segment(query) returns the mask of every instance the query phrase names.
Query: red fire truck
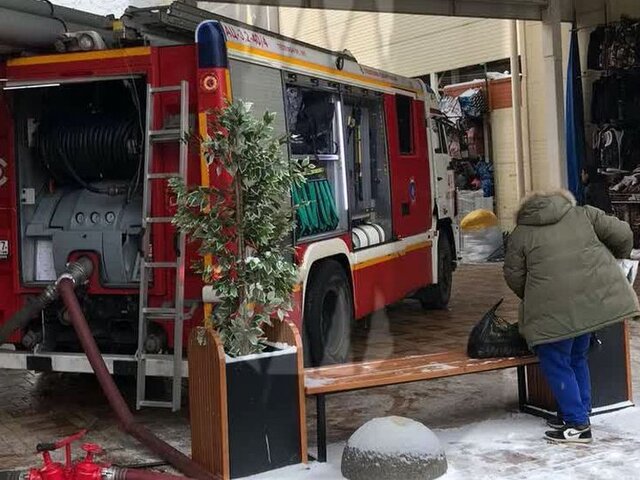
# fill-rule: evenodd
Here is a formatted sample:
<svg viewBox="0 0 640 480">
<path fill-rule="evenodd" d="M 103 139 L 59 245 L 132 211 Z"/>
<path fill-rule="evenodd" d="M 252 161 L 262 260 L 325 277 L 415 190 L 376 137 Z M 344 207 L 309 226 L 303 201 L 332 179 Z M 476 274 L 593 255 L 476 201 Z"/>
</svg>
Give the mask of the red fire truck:
<svg viewBox="0 0 640 480">
<path fill-rule="evenodd" d="M 77 42 L 84 51 L 12 58 L 0 65 L 0 261 L 0 324 L 6 322 L 64 271 L 67 263 L 82 255 L 92 257 L 95 269 L 89 284 L 77 291 L 96 339 L 113 374 L 136 373 L 143 383 L 147 376 L 173 377 L 176 390 L 186 369 L 181 345 L 192 327 L 202 322 L 202 308 L 216 297 L 189 268 L 195 252 L 171 224 L 172 207 L 166 179 L 179 174 L 191 185 L 208 185 L 212 175 L 198 148 L 183 140 L 191 133 L 207 134 L 208 116 L 229 97 L 253 102 L 255 113 L 276 112 L 276 131 L 291 138 L 286 152 L 292 159 L 310 157 L 318 169 L 304 188 L 292 194 L 307 201 L 298 214 L 298 229 L 292 234 L 301 281 L 293 293 L 297 305 L 291 316 L 304 334 L 308 363 L 342 362 L 349 352 L 351 323 L 410 295 L 429 306 L 442 307 L 448 303 L 456 255 L 451 175 L 444 137 L 434 118 L 435 96 L 422 82 L 360 65 L 350 54 L 331 52 L 225 19 L 203 21 L 197 28 L 196 41 L 133 42 L 125 29 L 122 45 L 110 49 L 98 42 Z M 0 368 L 75 372 L 90 371 L 60 303 L 53 301 L 22 330 L 11 337 L 0 354 Z M 138 407 L 146 405 L 144 387 L 138 391 Z"/>
</svg>

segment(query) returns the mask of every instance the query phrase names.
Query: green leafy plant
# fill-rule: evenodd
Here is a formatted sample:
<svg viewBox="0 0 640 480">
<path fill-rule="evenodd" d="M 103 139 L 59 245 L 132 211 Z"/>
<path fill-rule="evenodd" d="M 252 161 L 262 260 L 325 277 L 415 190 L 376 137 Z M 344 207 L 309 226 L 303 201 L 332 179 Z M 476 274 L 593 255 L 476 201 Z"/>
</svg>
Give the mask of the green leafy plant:
<svg viewBox="0 0 640 480">
<path fill-rule="evenodd" d="M 253 115 L 251 103 L 235 101 L 213 115 L 211 138 L 200 139 L 208 164 L 221 180 L 208 187 L 188 187 L 180 179 L 172 179 L 170 185 L 176 197 L 177 210 L 172 222 L 192 240 L 199 243 L 199 255 L 213 260 L 199 262 L 197 269 L 206 285 L 212 286 L 220 300 L 213 310 L 212 318 L 206 319 L 220 333 L 227 355 L 238 356 L 260 352 L 263 348 L 263 326 L 270 323 L 272 317 L 283 319 L 292 308 L 291 294 L 298 277 L 297 267 L 293 262 L 293 249 L 285 245 L 294 226 L 295 210 L 290 201 L 290 190 L 305 183 L 304 170 L 310 167 L 308 159 L 301 163 L 290 162 L 282 148 L 287 139 L 275 137 L 273 126 L 275 114 L 267 112 L 260 118 Z"/>
</svg>

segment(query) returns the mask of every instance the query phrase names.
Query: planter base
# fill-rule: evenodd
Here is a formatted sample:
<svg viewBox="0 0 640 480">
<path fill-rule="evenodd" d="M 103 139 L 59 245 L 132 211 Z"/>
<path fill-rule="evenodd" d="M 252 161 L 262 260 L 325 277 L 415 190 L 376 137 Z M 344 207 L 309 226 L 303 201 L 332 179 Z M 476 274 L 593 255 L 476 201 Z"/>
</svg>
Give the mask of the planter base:
<svg viewBox="0 0 640 480">
<path fill-rule="evenodd" d="M 301 462 L 297 403 L 298 399 L 297 362 L 297 354 L 294 349 L 291 353 L 283 354 L 279 352 L 268 353 L 246 360 L 234 361 L 226 365 L 228 409 L 230 463 L 231 478 L 239 478 Z"/>
<path fill-rule="evenodd" d="M 283 321 L 267 331 L 269 341 L 296 345 L 294 348 L 227 360 L 218 336 L 212 329 L 198 328 L 192 332 L 189 344 L 189 393 L 193 459 L 213 474 L 225 480 L 242 477 L 298 463 L 306 463 L 306 430 L 304 397 L 302 349 L 300 338 L 295 325 Z"/>
</svg>

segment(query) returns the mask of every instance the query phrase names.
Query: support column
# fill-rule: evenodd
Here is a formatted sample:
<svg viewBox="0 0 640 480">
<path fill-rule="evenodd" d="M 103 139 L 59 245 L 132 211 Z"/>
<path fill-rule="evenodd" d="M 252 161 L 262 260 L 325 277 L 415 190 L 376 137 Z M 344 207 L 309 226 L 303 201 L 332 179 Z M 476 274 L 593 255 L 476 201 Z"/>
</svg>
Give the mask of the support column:
<svg viewBox="0 0 640 480">
<path fill-rule="evenodd" d="M 521 200 L 525 194 L 525 179 L 523 153 L 522 124 L 521 105 L 522 105 L 520 68 L 518 44 L 518 35 L 517 20 L 511 20 L 511 38 L 510 61 L 512 89 L 512 108 L 513 112 L 514 146 L 518 200 Z"/>
<path fill-rule="evenodd" d="M 529 51 L 527 47 L 526 29 L 526 25 L 524 21 L 518 21 L 517 31 L 518 31 L 521 67 L 522 108 L 521 115 L 523 123 L 522 129 L 523 139 L 522 145 L 523 147 L 523 159 L 525 170 L 525 193 L 531 192 L 533 188 L 532 168 L 531 139 L 530 111 L 529 104 L 530 100 L 529 93 Z"/>
<path fill-rule="evenodd" d="M 438 73 L 435 72 L 430 74 L 430 82 L 432 90 L 433 90 L 438 98 L 440 98 L 440 95 L 438 90 L 439 82 L 439 77 Z"/>
<path fill-rule="evenodd" d="M 566 188 L 567 184 L 566 145 L 566 136 L 564 120 L 564 93 L 562 63 L 562 43 L 560 5 L 560 0 L 549 0 L 548 7 L 543 13 L 542 48 L 543 52 L 545 93 L 544 97 L 547 152 L 549 169 L 548 187 Z"/>
</svg>

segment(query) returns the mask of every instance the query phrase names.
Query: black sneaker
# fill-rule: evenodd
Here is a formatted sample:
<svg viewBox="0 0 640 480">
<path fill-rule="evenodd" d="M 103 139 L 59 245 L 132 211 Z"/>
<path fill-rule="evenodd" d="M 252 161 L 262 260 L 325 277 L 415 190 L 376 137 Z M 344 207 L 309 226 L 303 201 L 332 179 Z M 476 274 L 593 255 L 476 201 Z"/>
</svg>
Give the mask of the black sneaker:
<svg viewBox="0 0 640 480">
<path fill-rule="evenodd" d="M 547 420 L 547 426 L 552 429 L 556 430 L 560 430 L 564 428 L 566 424 L 565 423 L 560 416 L 555 416 L 548 419 Z"/>
<path fill-rule="evenodd" d="M 556 443 L 577 443 L 581 444 L 590 443 L 593 441 L 590 425 L 571 425 L 567 424 L 562 428 L 557 430 L 553 430 L 545 432 L 545 438 L 550 441 Z"/>
</svg>

